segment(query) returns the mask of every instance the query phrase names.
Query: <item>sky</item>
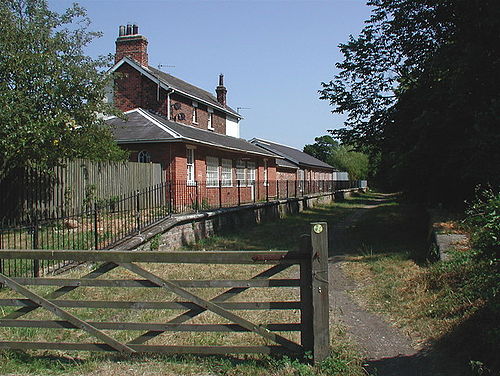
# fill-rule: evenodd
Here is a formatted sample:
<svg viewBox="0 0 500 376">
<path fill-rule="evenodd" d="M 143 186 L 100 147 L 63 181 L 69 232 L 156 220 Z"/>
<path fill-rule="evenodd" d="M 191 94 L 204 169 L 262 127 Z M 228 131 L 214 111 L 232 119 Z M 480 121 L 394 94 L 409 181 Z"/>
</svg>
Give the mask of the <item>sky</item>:
<svg viewBox="0 0 500 376">
<path fill-rule="evenodd" d="M 138 24 L 140 33 L 148 39 L 149 64 L 188 82 L 215 94 L 219 73 L 224 74 L 228 105 L 239 112 L 244 118 L 240 123 L 241 137 L 247 139 L 255 137 L 270 140 L 301 149 L 304 145 L 314 143 L 314 138 L 327 134 L 327 130 L 342 127 L 344 116 L 331 113 L 332 108 L 327 101 L 320 100 L 318 92 L 322 82 L 328 82 L 336 72 L 335 63 L 343 60 L 338 45 L 347 41 L 350 35 L 358 35 L 370 13 L 370 8 L 365 5 L 366 0 L 231 0 L 186 0 L 182 1 L 166 0 L 79 0 L 79 4 L 86 8 L 92 22 L 91 30 L 103 32 L 103 36 L 91 43 L 85 52 L 92 57 L 114 53 L 119 25 Z M 67 0 L 48 0 L 50 9 L 61 12 L 75 2 Z"/>
</svg>

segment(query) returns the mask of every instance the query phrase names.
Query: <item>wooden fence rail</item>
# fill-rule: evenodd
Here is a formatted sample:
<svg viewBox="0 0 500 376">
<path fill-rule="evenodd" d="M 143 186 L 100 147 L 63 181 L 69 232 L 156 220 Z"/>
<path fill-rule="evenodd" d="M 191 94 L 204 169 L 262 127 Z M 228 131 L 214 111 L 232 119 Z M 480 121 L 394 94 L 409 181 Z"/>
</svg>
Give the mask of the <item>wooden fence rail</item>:
<svg viewBox="0 0 500 376">
<path fill-rule="evenodd" d="M 97 267 L 78 278 L 15 278 L 0 273 L 0 283 L 17 295 L 0 294 L 0 305 L 7 314 L 0 318 L 0 328 L 42 328 L 46 330 L 81 330 L 98 342 L 25 341 L 15 340 L 11 332 L 2 329 L 0 336 L 0 348 L 25 349 L 112 351 L 127 353 L 146 352 L 216 354 L 241 353 L 291 353 L 299 355 L 311 352 L 315 362 L 325 359 L 329 353 L 328 250 L 326 222 L 311 223 L 311 231 L 309 239 L 300 251 L 222 251 L 156 252 L 120 251 L 0 250 L 0 259 L 67 260 L 98 263 Z M 270 265 L 249 279 L 196 280 L 183 280 L 165 279 L 160 272 L 148 270 L 148 266 L 158 264 L 205 264 Z M 264 340 L 265 345 L 242 345 L 224 346 L 157 344 L 147 343 L 163 334 L 171 331 L 182 332 L 219 332 L 250 333 Z M 63 296 L 89 287 L 96 288 L 118 288 L 122 289 L 145 288 L 175 295 L 172 301 L 149 301 L 145 299 L 150 293 L 138 294 L 142 298 L 129 300 L 85 299 L 86 294 L 81 294 L 78 299 L 61 299 Z M 298 288 L 300 299 L 295 301 L 232 301 L 234 297 L 252 288 Z M 300 310 L 300 322 L 259 322 L 245 316 L 245 312 L 255 310 L 281 311 L 286 310 Z M 163 322 L 137 322 L 138 312 L 144 310 L 181 310 L 180 314 Z M 114 320 L 98 321 L 103 315 L 92 310 L 117 309 L 136 310 L 135 321 L 118 322 Z M 222 322 L 186 323 L 205 312 L 221 318 Z M 295 264 L 301 271 L 285 278 L 272 278 Z M 228 289 L 208 298 L 197 290 L 209 288 Z M 122 340 L 119 331 L 140 331 L 133 339 Z M 51 313 L 51 319 L 35 314 L 43 309 Z M 300 332 L 300 341 L 292 339 L 287 333 Z M 47 286 L 40 290 L 40 285 L 57 287 L 47 294 Z M 78 309 L 86 309 L 85 314 L 79 314 Z"/>
</svg>

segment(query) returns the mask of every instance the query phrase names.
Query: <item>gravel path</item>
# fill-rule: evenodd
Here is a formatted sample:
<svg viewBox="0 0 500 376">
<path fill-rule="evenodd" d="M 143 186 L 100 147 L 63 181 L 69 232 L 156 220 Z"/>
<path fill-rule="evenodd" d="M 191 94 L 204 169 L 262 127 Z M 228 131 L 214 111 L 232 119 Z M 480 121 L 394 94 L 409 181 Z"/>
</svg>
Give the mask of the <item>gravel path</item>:
<svg viewBox="0 0 500 376">
<path fill-rule="evenodd" d="M 330 258 L 329 274 L 330 282 L 330 314 L 333 321 L 341 323 L 346 329 L 350 338 L 354 341 L 365 358 L 366 370 L 370 375 L 383 376 L 414 376 L 441 375 L 437 372 L 432 370 L 429 357 L 424 353 L 413 346 L 410 338 L 389 323 L 382 317 L 368 311 L 359 305 L 352 297 L 350 292 L 358 288 L 355 282 L 346 276 L 342 269 L 343 255 L 347 253 L 348 242 L 345 237 L 346 229 L 353 225 L 371 209 L 383 203 L 385 198 L 381 197 L 380 202 L 375 202 L 371 205 L 365 205 L 361 207 L 336 226 L 331 233 L 330 244 L 335 245 Z"/>
</svg>

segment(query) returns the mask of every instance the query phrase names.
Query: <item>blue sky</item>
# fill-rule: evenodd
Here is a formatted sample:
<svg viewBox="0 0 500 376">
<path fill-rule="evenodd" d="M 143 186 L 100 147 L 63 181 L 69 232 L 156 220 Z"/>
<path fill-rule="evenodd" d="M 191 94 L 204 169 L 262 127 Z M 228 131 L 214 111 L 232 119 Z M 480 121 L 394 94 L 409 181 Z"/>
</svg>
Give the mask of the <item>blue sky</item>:
<svg viewBox="0 0 500 376">
<path fill-rule="evenodd" d="M 162 63 L 162 70 L 211 92 L 215 90 L 219 73 L 223 73 L 228 91 L 228 103 L 233 109 L 246 107 L 239 112 L 245 117 L 241 122 L 241 137 L 248 139 L 255 137 L 267 139 L 302 149 L 305 144 L 313 143 L 315 137 L 327 134 L 327 130 L 342 126 L 343 117 L 331 114 L 331 108 L 326 101 L 319 100 L 320 82 L 330 80 L 335 72 L 334 63 L 342 59 L 337 44 L 347 41 L 350 34 L 358 35 L 371 11 L 364 0 L 336 0 L 322 1 L 276 0 L 272 1 L 242 0 L 225 1 L 217 0 L 152 1 L 122 0 L 82 0 L 77 2 L 87 10 L 92 22 L 91 30 L 103 32 L 103 37 L 93 42 L 86 52 L 92 57 L 114 53 L 119 24 L 138 23 L 140 33 L 148 38 L 149 64 L 155 67 Z M 61 11 L 74 2 L 65 0 L 49 0 L 50 9 Z"/>
</svg>

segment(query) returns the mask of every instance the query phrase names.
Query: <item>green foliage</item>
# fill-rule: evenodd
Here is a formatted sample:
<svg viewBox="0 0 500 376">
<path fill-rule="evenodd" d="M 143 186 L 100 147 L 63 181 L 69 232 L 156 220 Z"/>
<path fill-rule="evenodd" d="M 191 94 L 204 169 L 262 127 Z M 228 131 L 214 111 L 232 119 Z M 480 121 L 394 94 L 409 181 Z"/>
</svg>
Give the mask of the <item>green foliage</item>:
<svg viewBox="0 0 500 376">
<path fill-rule="evenodd" d="M 426 277 L 429 289 L 433 291 L 439 291 L 441 296 L 439 302 L 430 313 L 430 315 L 442 318 L 457 317 L 461 317 L 465 312 L 469 313 L 477 308 L 478 302 L 487 302 L 493 300 L 500 292 L 500 280 L 496 271 L 498 266 L 481 259 L 481 254 L 477 251 L 457 251 L 451 253 L 451 257 L 449 261 L 439 262 L 435 264 L 430 268 Z"/>
<path fill-rule="evenodd" d="M 155 234 L 157 235 L 153 236 L 150 242 L 150 250 L 153 251 L 158 250 L 160 245 L 161 238 L 161 234 Z"/>
<path fill-rule="evenodd" d="M 121 160 L 125 155 L 114 142 L 111 134 L 98 114 L 117 114 L 116 110 L 103 102 L 104 91 L 110 79 L 103 69 L 110 65 L 110 57 L 94 59 L 84 55 L 83 50 L 99 33 L 88 31 L 89 22 L 84 9 L 75 4 L 61 14 L 50 11 L 45 0 L 7 0 L 0 3 L 0 49 L 2 53 L 0 60 L 0 127 L 0 178 L 4 178 L 10 172 L 18 168 L 31 167 L 46 169 L 58 164 L 62 159 L 82 157 L 97 160 Z"/>
<path fill-rule="evenodd" d="M 363 153 L 355 151 L 352 147 L 339 144 L 333 137 L 327 135 L 315 138 L 315 143 L 310 145 L 305 145 L 303 151 L 308 154 L 313 156 L 318 159 L 327 163 L 341 171 L 346 171 L 349 173 L 349 177 L 354 180 L 364 179 L 368 178 L 369 166 L 368 156 Z"/>
<path fill-rule="evenodd" d="M 500 257 L 500 193 L 495 193 L 490 189 L 481 190 L 477 188 L 476 193 L 476 198 L 471 204 L 467 210 L 467 216 L 466 223 L 471 227 L 472 233 L 472 243 L 474 248 L 491 257 L 496 258 L 496 262 Z"/>
<path fill-rule="evenodd" d="M 346 128 L 331 132 L 345 143 L 363 148 L 380 157 L 378 168 L 379 177 L 395 189 L 406 191 L 413 198 L 425 201 L 460 203 L 466 198 L 471 198 L 475 185 L 489 183 L 493 186 L 500 186 L 500 134 L 497 129 L 500 110 L 500 93 L 497 88 L 500 77 L 500 2 L 492 0 L 370 0 L 369 5 L 373 6 L 372 15 L 358 37 L 351 37 L 347 43 L 339 45 L 345 59 L 336 65 L 339 71 L 331 81 L 322 83 L 321 98 L 329 101 L 334 107 L 333 112 L 347 113 Z M 443 190 L 444 186 L 453 187 L 453 191 Z"/>
</svg>

